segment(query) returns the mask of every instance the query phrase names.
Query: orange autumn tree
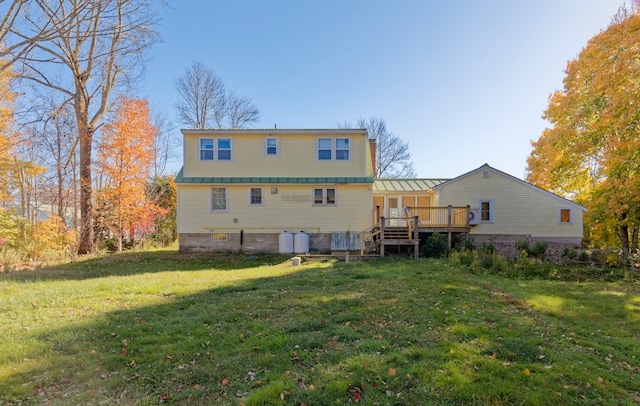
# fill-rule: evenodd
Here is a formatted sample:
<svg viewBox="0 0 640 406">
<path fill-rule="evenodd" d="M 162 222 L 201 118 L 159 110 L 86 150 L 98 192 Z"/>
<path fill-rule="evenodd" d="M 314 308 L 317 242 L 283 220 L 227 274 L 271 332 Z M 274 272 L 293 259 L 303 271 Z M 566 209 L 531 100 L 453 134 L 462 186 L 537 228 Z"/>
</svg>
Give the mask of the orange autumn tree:
<svg viewBox="0 0 640 406">
<path fill-rule="evenodd" d="M 157 128 L 152 125 L 147 101 L 139 99 L 120 97 L 111 120 L 104 126 L 97 156 L 97 168 L 99 173 L 106 180 L 105 185 L 99 192 L 99 199 L 103 209 L 98 221 L 116 239 L 118 251 L 122 251 L 123 239 L 126 235 L 132 240 L 135 232 L 142 228 L 149 227 L 158 208 L 148 200 L 145 191 L 153 167 L 154 157 L 153 151 L 155 138 L 158 134 Z"/>
<path fill-rule="evenodd" d="M 590 39 L 577 58 L 568 62 L 563 88 L 551 95 L 544 116 L 550 124 L 538 140 L 532 143 L 533 150 L 528 159 L 527 180 L 537 185 L 576 200 L 588 208 L 585 220 L 586 238 L 596 245 L 620 247 L 626 253 L 637 247 L 640 233 L 640 17 L 637 8 L 629 11 L 623 8 L 614 18 L 609 27 Z"/>
</svg>

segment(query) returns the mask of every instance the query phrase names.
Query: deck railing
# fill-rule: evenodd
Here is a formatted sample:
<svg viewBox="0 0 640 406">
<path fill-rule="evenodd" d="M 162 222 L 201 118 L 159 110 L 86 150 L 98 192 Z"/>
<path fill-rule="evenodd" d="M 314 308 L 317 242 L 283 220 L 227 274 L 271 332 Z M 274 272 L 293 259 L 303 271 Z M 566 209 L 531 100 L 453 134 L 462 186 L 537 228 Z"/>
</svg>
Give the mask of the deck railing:
<svg viewBox="0 0 640 406">
<path fill-rule="evenodd" d="M 419 227 L 469 227 L 469 206 L 447 206 L 445 207 L 405 207 L 404 212 L 406 217 L 418 216 Z"/>
</svg>

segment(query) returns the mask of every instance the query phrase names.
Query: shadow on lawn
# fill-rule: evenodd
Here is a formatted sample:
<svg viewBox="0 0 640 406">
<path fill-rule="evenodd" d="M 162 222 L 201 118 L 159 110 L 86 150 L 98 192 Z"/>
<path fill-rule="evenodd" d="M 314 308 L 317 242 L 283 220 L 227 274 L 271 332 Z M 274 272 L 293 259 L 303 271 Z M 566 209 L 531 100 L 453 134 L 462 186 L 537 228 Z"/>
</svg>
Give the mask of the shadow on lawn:
<svg viewBox="0 0 640 406">
<path fill-rule="evenodd" d="M 460 282 L 455 287 L 442 288 L 448 276 L 431 274 L 419 268 L 430 266 L 425 262 L 398 263 L 398 268 L 379 273 L 375 265 L 340 264 L 332 268 L 304 268 L 284 276 L 245 280 L 234 285 L 178 297 L 166 297 L 162 303 L 140 308 L 118 310 L 90 323 L 75 323 L 36 334 L 38 341 L 50 349 L 48 354 L 24 354 L 29 359 L 42 358 L 31 370 L 10 378 L 18 392 L 28 393 L 28 401 L 46 403 L 116 403 L 229 404 L 242 403 L 260 392 L 265 396 L 264 404 L 278 404 L 282 398 L 289 404 L 326 404 L 330 399 L 354 400 L 357 392 L 365 401 L 372 391 L 386 400 L 389 392 L 407 404 L 458 404 L 471 402 L 499 404 L 522 403 L 536 398 L 522 397 L 508 385 L 532 385 L 522 373 L 522 366 L 514 366 L 515 375 L 502 377 L 488 368 L 495 363 L 498 371 L 506 370 L 499 354 L 462 353 L 464 346 L 452 347 L 478 337 L 512 334 L 522 337 L 529 327 L 520 332 L 511 328 L 523 319 L 522 304 L 496 290 L 473 297 L 465 295 L 473 287 Z M 549 387 L 534 386 L 543 398 L 571 379 L 545 370 Z M 608 305 L 612 314 L 623 314 L 627 302 L 624 297 L 614 297 Z M 175 271 L 213 268 L 208 258 L 180 270 L 177 255 Z M 508 356 L 515 357 L 514 364 L 532 355 L 522 349 L 509 349 Z M 576 304 L 566 300 L 562 305 L 563 311 L 570 311 Z M 411 295 L 405 298 L 402 294 L 403 285 L 411 286 Z M 456 333 L 457 324 L 465 326 L 464 337 Z M 584 311 L 603 312 L 603 307 L 595 306 Z M 493 379 L 493 384 L 481 387 L 483 379 Z M 542 288 L 531 294 L 554 293 Z M 580 393 L 597 393 L 595 386 Z M 489 369 L 489 378 L 479 375 Z M 491 345 L 500 346 L 502 342 L 495 340 Z"/>
<path fill-rule="evenodd" d="M 313 352 L 313 358 L 327 353 L 327 342 L 335 346 L 344 329 L 345 317 L 356 322 L 358 316 L 345 313 L 362 305 L 360 297 L 335 299 L 324 301 L 314 298 L 314 291 L 323 281 L 317 275 L 318 270 L 301 268 L 300 272 L 281 276 L 247 280 L 228 286 L 185 296 L 167 297 L 165 303 L 139 308 L 110 312 L 96 322 L 75 323 L 36 334 L 41 347 L 49 348 L 47 355 L 25 352 L 24 360 L 38 360 L 32 370 L 8 377 L 17 391 L 13 396 L 1 395 L 0 400 L 21 400 L 29 402 L 55 403 L 59 402 L 94 403 L 109 401 L 128 403 L 167 401 L 171 403 L 193 402 L 203 404 L 233 403 L 240 397 L 259 387 L 254 378 L 266 383 L 271 380 L 295 379 L 285 373 L 296 369 L 308 372 L 310 366 L 301 366 L 300 362 L 288 359 L 279 367 L 273 353 L 291 355 L 300 344 Z M 312 322 L 305 324 L 314 340 L 299 341 L 299 329 L 306 329 L 296 316 L 301 313 Z M 331 294 L 339 293 L 343 287 L 332 286 Z M 31 394 L 15 397 L 22 392 Z"/>
<path fill-rule="evenodd" d="M 29 282 L 35 279 L 44 280 L 80 280 L 105 277 L 106 276 L 124 276 L 147 273 L 179 271 L 220 270 L 232 270 L 254 268 L 266 265 L 278 264 L 290 259 L 290 256 L 275 254 L 206 253 L 183 253 L 171 251 L 131 252 L 119 253 L 97 258 L 80 259 L 74 262 L 28 270 L 3 273 L 0 273 L 0 279 Z"/>
</svg>

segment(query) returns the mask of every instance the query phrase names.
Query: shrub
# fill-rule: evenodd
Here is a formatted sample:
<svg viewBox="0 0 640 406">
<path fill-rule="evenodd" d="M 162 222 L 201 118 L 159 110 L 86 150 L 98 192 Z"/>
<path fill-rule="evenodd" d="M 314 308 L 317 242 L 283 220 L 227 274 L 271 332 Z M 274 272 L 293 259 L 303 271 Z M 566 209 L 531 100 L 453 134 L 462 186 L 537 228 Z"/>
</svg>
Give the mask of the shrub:
<svg viewBox="0 0 640 406">
<path fill-rule="evenodd" d="M 606 266 L 612 268 L 621 267 L 623 264 L 623 259 L 617 252 L 613 251 L 607 251 L 603 254 L 602 259 L 602 263 Z"/>
<path fill-rule="evenodd" d="M 564 247 L 563 249 L 562 256 L 567 258 L 571 260 L 575 259 L 577 256 L 578 255 L 576 250 L 572 247 Z"/>
<path fill-rule="evenodd" d="M 494 254 L 481 254 L 477 265 L 481 268 L 480 271 L 486 271 L 489 273 L 500 274 L 506 272 L 510 267 L 509 261 L 502 255 L 493 253 Z"/>
<path fill-rule="evenodd" d="M 603 255 L 602 256 L 602 251 L 598 250 L 593 250 L 591 253 L 590 257 L 591 261 L 595 262 L 596 263 L 602 263 Z"/>
<path fill-rule="evenodd" d="M 448 244 L 446 235 L 436 232 L 429 236 L 426 240 L 425 244 L 421 251 L 423 257 L 432 258 L 440 258 L 446 256 L 450 251 Z"/>
<path fill-rule="evenodd" d="M 587 262 L 590 258 L 590 254 L 586 251 L 581 251 L 579 256 L 579 260 L 583 262 Z"/>
<path fill-rule="evenodd" d="M 528 255 L 530 251 L 530 245 L 529 241 L 523 240 L 525 241 L 517 240 L 515 243 L 515 250 L 518 252 L 526 252 Z"/>
<path fill-rule="evenodd" d="M 526 241 L 516 241 L 515 246 L 516 252 L 524 252 L 528 256 L 536 258 L 543 258 L 546 253 L 547 249 L 547 242 L 536 242 L 533 247 L 530 246 L 530 242 L 525 240 Z"/>
<path fill-rule="evenodd" d="M 480 250 L 480 252 L 486 255 L 492 255 L 496 253 L 496 248 L 494 244 L 490 243 L 483 242 L 479 250 Z"/>
<path fill-rule="evenodd" d="M 454 266 L 465 266 L 470 267 L 474 266 L 477 262 L 479 257 L 478 252 L 474 250 L 463 249 L 456 251 L 449 253 L 449 263 Z"/>
<path fill-rule="evenodd" d="M 537 258 L 543 258 L 545 255 L 547 250 L 548 244 L 545 242 L 536 242 L 531 250 L 529 254 L 534 257 Z"/>
</svg>

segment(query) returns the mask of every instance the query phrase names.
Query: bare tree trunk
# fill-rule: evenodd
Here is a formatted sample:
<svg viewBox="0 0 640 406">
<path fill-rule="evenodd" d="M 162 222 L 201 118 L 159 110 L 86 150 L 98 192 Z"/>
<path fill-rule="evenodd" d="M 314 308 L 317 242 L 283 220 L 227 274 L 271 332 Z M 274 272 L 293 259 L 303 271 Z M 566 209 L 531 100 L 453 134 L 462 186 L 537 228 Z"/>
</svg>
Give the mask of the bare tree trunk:
<svg viewBox="0 0 640 406">
<path fill-rule="evenodd" d="M 79 118 L 78 122 L 80 142 L 80 222 L 81 226 L 78 253 L 80 255 L 89 253 L 93 251 L 94 241 L 94 232 L 93 228 L 94 224 L 93 208 L 92 177 L 91 165 L 92 159 L 92 144 L 94 131 L 86 125 L 82 126 Z"/>
</svg>

